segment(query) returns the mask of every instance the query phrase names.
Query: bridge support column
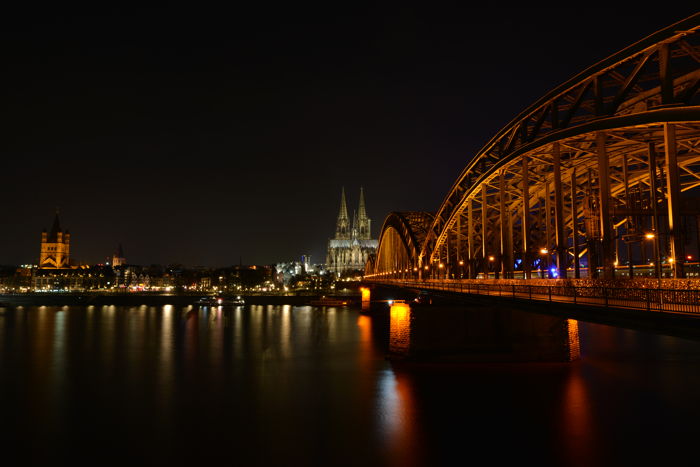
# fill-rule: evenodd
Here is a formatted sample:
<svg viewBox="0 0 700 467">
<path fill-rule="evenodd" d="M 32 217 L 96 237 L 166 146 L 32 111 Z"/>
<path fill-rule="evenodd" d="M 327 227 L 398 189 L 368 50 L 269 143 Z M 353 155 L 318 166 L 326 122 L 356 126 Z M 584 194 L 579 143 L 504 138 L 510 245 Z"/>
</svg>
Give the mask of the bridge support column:
<svg viewBox="0 0 700 467">
<path fill-rule="evenodd" d="M 592 169 L 589 168 L 587 172 L 587 182 L 586 197 L 587 203 L 586 210 L 589 217 L 586 218 L 586 241 L 588 270 L 588 278 L 598 279 L 598 256 L 599 244 L 598 240 L 599 220 L 593 219 L 594 195 Z"/>
<path fill-rule="evenodd" d="M 510 215 L 506 203 L 506 188 L 505 171 L 500 172 L 499 179 L 500 220 L 500 254 L 502 278 L 512 278 L 513 274 L 512 245 L 509 225 Z"/>
<path fill-rule="evenodd" d="M 657 180 L 657 171 L 656 152 L 654 143 L 649 143 L 648 152 L 649 175 L 651 196 L 652 214 L 653 247 L 654 267 L 656 277 L 660 279 L 662 276 L 662 266 L 660 258 L 660 237 L 659 228 L 658 205 Z"/>
<path fill-rule="evenodd" d="M 472 279 L 476 278 L 475 267 L 475 256 L 474 233 L 473 205 L 472 199 L 467 200 L 468 206 L 467 229 L 468 253 L 468 278 Z"/>
<path fill-rule="evenodd" d="M 573 256 L 574 278 L 579 279 L 580 277 L 579 245 L 578 240 L 578 214 L 577 197 L 576 172 L 574 167 L 571 174 L 571 185 L 570 189 L 571 195 L 572 238 L 573 250 Z"/>
<path fill-rule="evenodd" d="M 558 142 L 553 143 L 553 170 L 555 197 L 555 237 L 557 261 L 558 278 L 567 278 L 567 264 L 568 260 L 567 253 L 567 239 L 565 235 L 563 209 L 563 193 L 561 176 L 560 148 Z"/>
<path fill-rule="evenodd" d="M 552 212 L 551 201 L 551 196 L 550 185 L 548 181 L 545 181 L 545 197 L 543 218 L 545 234 L 545 241 L 543 247 L 547 252 L 545 253 L 543 258 L 545 265 L 544 269 L 546 277 L 553 278 L 552 272 L 550 268 L 551 264 L 552 247 L 551 222 L 550 213 Z"/>
<path fill-rule="evenodd" d="M 522 220 L 521 224 L 522 230 L 522 262 L 525 279 L 530 279 L 532 266 L 529 250 L 530 246 L 530 217 L 529 204 L 530 200 L 529 185 L 529 175 L 528 158 L 524 156 L 522 159 Z"/>
<path fill-rule="evenodd" d="M 603 131 L 599 131 L 596 135 L 598 166 L 598 181 L 599 191 L 598 195 L 599 207 L 600 231 L 602 247 L 603 279 L 613 279 L 615 274 L 613 252 L 613 235 L 610 214 L 610 191 L 609 168 L 609 160 L 606 148 L 607 135 Z"/>
<path fill-rule="evenodd" d="M 445 250 L 444 273 L 444 279 L 451 279 L 451 272 L 450 249 L 450 232 L 448 229 L 445 241 Z"/>
<path fill-rule="evenodd" d="M 626 243 L 628 266 L 628 275 L 629 279 L 634 279 L 634 273 L 632 240 L 629 236 L 632 226 L 632 216 L 626 216 L 626 233 L 628 236 L 628 240 L 624 243 Z M 627 209 L 632 209 L 629 187 L 628 161 L 626 153 L 623 156 L 623 178 L 625 198 Z"/>
<path fill-rule="evenodd" d="M 369 287 L 360 287 L 361 295 L 361 308 L 362 312 L 366 312 L 365 313 L 370 311 L 371 299 L 371 291 Z"/>
<path fill-rule="evenodd" d="M 671 249 L 672 269 L 674 278 L 685 278 L 683 265 L 685 258 L 684 244 L 681 233 L 680 196 L 679 171 L 678 166 L 676 140 L 675 125 L 671 123 L 664 123 L 664 139 L 666 156 L 665 160 L 667 168 L 666 171 L 668 199 L 668 218 Z"/>
<path fill-rule="evenodd" d="M 488 259 L 487 240 L 489 236 L 488 229 L 487 210 L 488 212 L 487 196 L 487 192 L 486 185 L 482 183 L 482 206 L 481 219 L 482 227 L 481 231 L 482 235 L 482 254 L 484 274 L 485 278 L 488 278 L 490 270 L 490 263 Z"/>
<path fill-rule="evenodd" d="M 463 279 L 463 268 L 464 262 L 462 258 L 462 234 L 461 221 L 462 215 L 460 212 L 457 216 L 456 229 L 456 246 L 455 250 L 456 254 L 455 263 L 455 268 L 456 272 L 454 275 L 456 279 Z"/>
</svg>

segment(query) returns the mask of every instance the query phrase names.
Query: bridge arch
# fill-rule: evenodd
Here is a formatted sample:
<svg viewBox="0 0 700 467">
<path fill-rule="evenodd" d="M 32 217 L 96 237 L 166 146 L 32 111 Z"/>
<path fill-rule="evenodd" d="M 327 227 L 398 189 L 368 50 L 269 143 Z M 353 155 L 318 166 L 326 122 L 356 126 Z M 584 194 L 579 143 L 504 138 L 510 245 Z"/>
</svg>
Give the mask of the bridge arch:
<svg viewBox="0 0 700 467">
<path fill-rule="evenodd" d="M 365 272 L 367 276 L 398 277 L 411 277 L 419 270 L 417 260 L 429 228 L 433 221 L 433 214 L 425 212 L 392 212 L 387 216 L 382 227 L 376 256 L 368 261 Z"/>
<path fill-rule="evenodd" d="M 675 277 L 684 277 L 685 246 L 694 241 L 700 254 L 699 216 L 700 197 L 689 197 L 700 185 L 700 13 L 653 34 L 581 72 L 534 103 L 503 128 L 471 159 L 447 194 L 427 230 L 416 257 L 411 260 L 421 272 L 429 271 L 429 277 L 519 277 L 530 278 L 535 270 L 550 277 L 614 277 L 624 263 L 624 273 L 632 278 L 635 266 L 653 267 L 655 275 L 660 275 L 663 261 Z"/>
</svg>

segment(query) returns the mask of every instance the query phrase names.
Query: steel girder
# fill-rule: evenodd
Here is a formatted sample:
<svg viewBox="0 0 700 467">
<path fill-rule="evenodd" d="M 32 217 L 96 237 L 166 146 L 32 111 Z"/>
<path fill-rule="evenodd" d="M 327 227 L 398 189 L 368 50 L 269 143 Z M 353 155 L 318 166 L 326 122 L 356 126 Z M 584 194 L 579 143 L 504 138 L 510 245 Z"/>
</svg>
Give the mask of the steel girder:
<svg viewBox="0 0 700 467">
<path fill-rule="evenodd" d="M 457 215 L 457 220 L 446 234 L 446 241 L 433 250 L 433 263 L 457 265 L 464 261 L 481 272 L 493 272 L 493 265 L 506 277 L 513 277 L 513 256 L 521 262 L 523 271 L 531 270 L 540 250 L 548 250 L 557 261 L 556 268 L 560 277 L 574 266 L 577 276 L 580 263 L 572 261 L 588 253 L 589 247 L 598 248 L 601 238 L 607 238 L 611 249 L 601 260 L 601 266 L 615 261 L 619 247 L 615 242 L 624 237 L 627 243 L 637 242 L 633 252 L 635 256 L 648 256 L 638 252 L 642 235 L 654 231 L 669 237 L 668 218 L 668 169 L 664 159 L 667 152 L 667 130 L 672 126 L 674 130 L 678 172 L 677 179 L 679 192 L 688 192 L 700 186 L 700 121 L 672 123 L 656 123 L 581 134 L 542 146 L 511 160 L 471 189 Z M 700 206 L 691 199 L 680 199 L 679 215 L 696 215 L 700 213 Z M 607 187 L 603 188 L 598 158 L 602 148 L 605 153 L 607 164 Z M 480 220 L 481 227 L 469 230 L 469 217 Z M 649 157 L 651 147 L 659 159 L 651 167 Z M 608 200 L 607 216 L 601 216 L 602 200 Z M 464 277 L 464 270 L 458 275 L 452 274 L 445 268 L 446 277 Z M 625 258 L 632 259 L 629 248 Z M 603 189 L 608 193 L 604 198 L 600 193 Z M 654 208 L 658 212 L 652 222 Z M 603 228 L 610 228 L 604 236 Z"/>
</svg>

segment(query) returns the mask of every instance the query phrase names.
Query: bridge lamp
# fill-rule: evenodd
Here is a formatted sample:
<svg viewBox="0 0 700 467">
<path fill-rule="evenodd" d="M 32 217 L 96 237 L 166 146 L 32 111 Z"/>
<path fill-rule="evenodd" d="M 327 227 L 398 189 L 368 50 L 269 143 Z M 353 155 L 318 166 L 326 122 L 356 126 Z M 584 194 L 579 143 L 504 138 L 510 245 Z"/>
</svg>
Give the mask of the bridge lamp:
<svg viewBox="0 0 700 467">
<path fill-rule="evenodd" d="M 495 261 L 495 257 L 493 256 L 489 256 L 488 258 L 490 262 L 491 262 Z"/>
<path fill-rule="evenodd" d="M 545 255 L 549 253 L 548 249 L 546 248 L 542 248 L 540 251 L 541 254 Z"/>
<path fill-rule="evenodd" d="M 650 232 L 645 234 L 645 238 L 650 240 L 655 238 L 655 234 Z"/>
<path fill-rule="evenodd" d="M 438 267 L 441 269 L 444 268 L 444 264 L 443 263 L 439 263 Z"/>
<path fill-rule="evenodd" d="M 674 258 L 670 257 L 668 259 L 668 263 L 672 263 L 674 262 Z"/>
<path fill-rule="evenodd" d="M 464 265 L 464 261 L 462 260 L 460 260 L 459 263 L 460 266 Z"/>
<path fill-rule="evenodd" d="M 414 272 L 417 272 L 418 270 L 417 266 L 416 268 L 415 266 L 413 269 Z"/>
<path fill-rule="evenodd" d="M 429 269 L 429 266 L 426 265 L 425 267 L 424 265 L 424 269 L 427 270 Z"/>
</svg>

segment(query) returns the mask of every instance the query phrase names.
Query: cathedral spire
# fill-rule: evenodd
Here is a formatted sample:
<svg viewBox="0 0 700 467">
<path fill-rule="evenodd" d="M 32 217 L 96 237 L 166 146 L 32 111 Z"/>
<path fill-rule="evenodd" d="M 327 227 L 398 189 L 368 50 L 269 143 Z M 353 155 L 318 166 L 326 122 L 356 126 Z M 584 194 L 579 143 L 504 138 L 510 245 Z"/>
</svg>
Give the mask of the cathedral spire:
<svg viewBox="0 0 700 467">
<path fill-rule="evenodd" d="M 359 220 L 362 221 L 362 220 L 367 218 L 364 195 L 363 187 L 360 187 L 359 207 L 358 212 Z"/>
<path fill-rule="evenodd" d="M 367 240 L 371 238 L 371 221 L 368 217 L 366 211 L 364 192 L 363 187 L 360 187 L 359 209 L 358 224 L 358 236 L 360 239 Z"/>
<path fill-rule="evenodd" d="M 340 209 L 338 217 L 338 220 L 343 219 L 348 219 L 348 214 L 347 210 L 345 192 L 344 187 L 342 187 L 341 192 L 341 202 Z"/>
<path fill-rule="evenodd" d="M 341 200 L 340 209 L 337 220 L 336 231 L 336 239 L 345 239 L 349 238 L 349 221 L 346 202 L 345 191 L 343 186 L 341 193 Z"/>
</svg>

